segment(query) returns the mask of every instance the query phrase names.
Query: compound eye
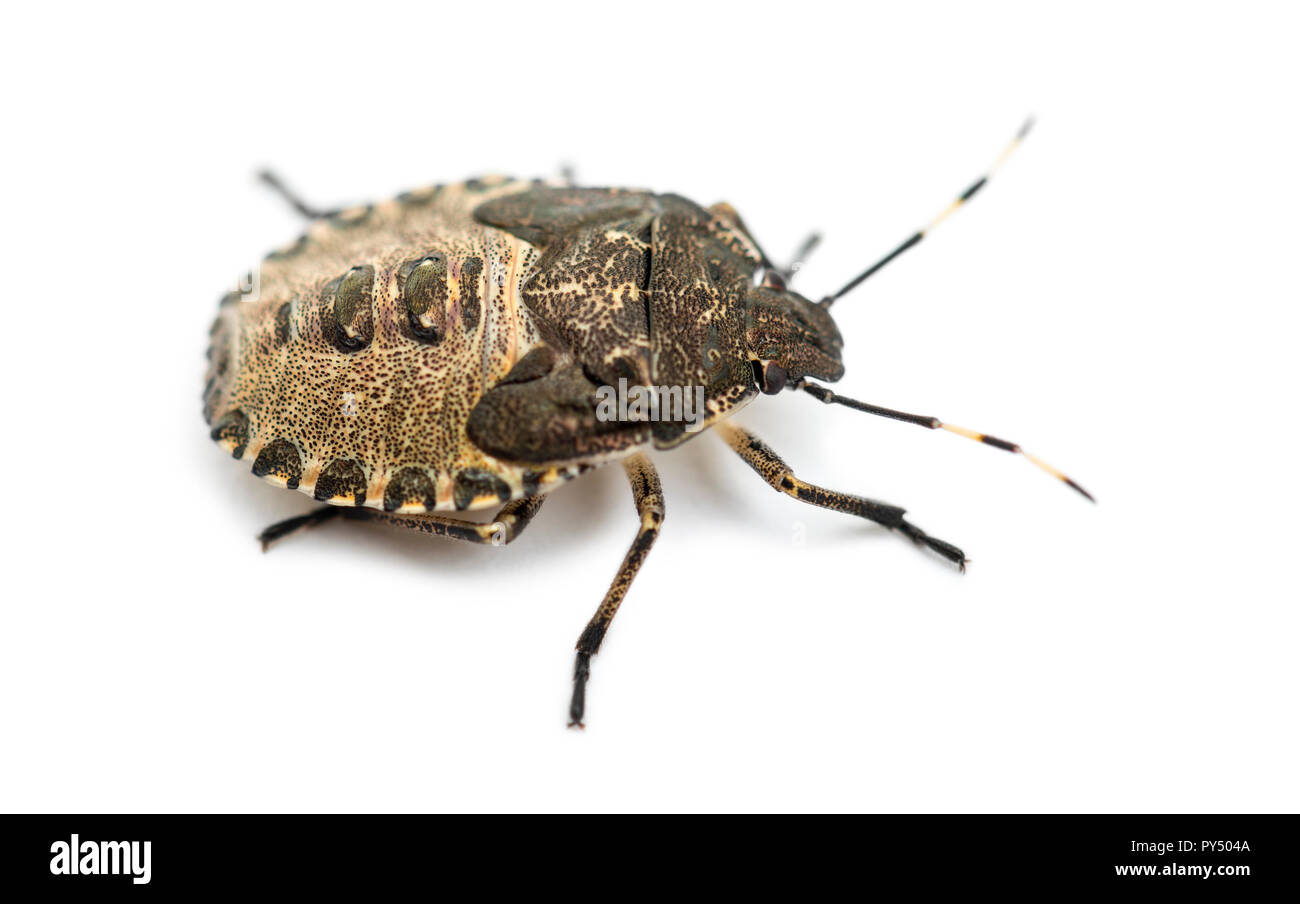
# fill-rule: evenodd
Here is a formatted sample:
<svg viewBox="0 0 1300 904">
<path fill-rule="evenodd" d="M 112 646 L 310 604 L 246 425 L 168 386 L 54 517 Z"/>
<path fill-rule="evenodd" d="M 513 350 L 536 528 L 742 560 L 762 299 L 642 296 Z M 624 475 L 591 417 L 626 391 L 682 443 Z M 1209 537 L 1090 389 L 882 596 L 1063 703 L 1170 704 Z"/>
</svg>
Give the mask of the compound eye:
<svg viewBox="0 0 1300 904">
<path fill-rule="evenodd" d="M 761 391 L 765 394 L 777 394 L 785 388 L 788 378 L 788 373 L 784 368 L 772 361 L 764 363 L 760 385 Z"/>
</svg>

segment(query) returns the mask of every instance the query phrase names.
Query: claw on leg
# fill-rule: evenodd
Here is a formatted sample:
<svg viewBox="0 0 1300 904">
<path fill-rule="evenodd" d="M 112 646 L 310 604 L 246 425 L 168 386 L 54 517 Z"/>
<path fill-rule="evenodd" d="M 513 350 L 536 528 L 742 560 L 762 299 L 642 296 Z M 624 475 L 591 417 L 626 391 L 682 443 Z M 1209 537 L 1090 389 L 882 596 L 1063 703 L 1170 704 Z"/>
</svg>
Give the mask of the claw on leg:
<svg viewBox="0 0 1300 904">
<path fill-rule="evenodd" d="M 329 520 L 341 514 L 346 510 L 335 506 L 324 506 L 307 514 L 286 519 L 269 526 L 257 536 L 264 553 L 268 550 L 271 544 L 287 535 L 295 532 L 303 528 L 314 526 Z"/>
<path fill-rule="evenodd" d="M 585 725 L 582 721 L 585 709 L 585 694 L 586 684 L 590 674 L 590 654 L 579 651 L 576 655 L 573 683 L 574 684 L 569 713 L 570 720 L 567 727 L 585 729 Z"/>
<path fill-rule="evenodd" d="M 657 473 L 647 457 L 636 453 L 624 461 L 624 468 L 633 492 L 634 501 L 641 519 L 639 530 L 601 604 L 582 633 L 576 645 L 576 655 L 568 727 L 584 729 L 585 693 L 590 674 L 590 662 L 599 650 L 606 632 L 632 582 L 658 535 L 664 516 L 664 508 L 661 484 Z"/>
</svg>

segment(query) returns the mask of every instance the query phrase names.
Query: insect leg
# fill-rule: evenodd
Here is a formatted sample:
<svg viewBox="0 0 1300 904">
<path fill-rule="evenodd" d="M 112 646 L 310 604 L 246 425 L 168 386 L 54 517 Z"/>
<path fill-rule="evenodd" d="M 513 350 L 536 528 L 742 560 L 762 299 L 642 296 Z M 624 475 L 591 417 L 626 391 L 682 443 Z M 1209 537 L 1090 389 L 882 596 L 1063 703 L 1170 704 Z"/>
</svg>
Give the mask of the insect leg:
<svg viewBox="0 0 1300 904">
<path fill-rule="evenodd" d="M 590 659 L 599 651 L 603 638 L 627 591 L 658 535 L 664 516 L 665 509 L 659 476 L 647 456 L 636 454 L 624 460 L 624 464 L 640 520 L 639 530 L 602 602 L 578 640 L 574 674 L 574 685 L 569 714 L 569 726 L 582 728 L 585 705 L 585 689 L 590 673 Z"/>
<path fill-rule="evenodd" d="M 347 509 L 349 517 L 412 529 L 434 536 L 443 536 L 474 543 L 500 546 L 508 544 L 518 537 L 532 520 L 544 501 L 545 496 L 531 496 L 512 501 L 502 507 L 491 522 L 476 522 L 434 514 L 420 514 L 400 515 L 369 509 Z"/>
<path fill-rule="evenodd" d="M 264 529 L 258 537 L 264 553 L 272 543 L 303 528 L 314 526 L 329 520 L 343 513 L 345 509 L 335 506 L 326 505 L 318 508 L 308 514 L 289 518 L 271 525 Z"/>
<path fill-rule="evenodd" d="M 265 549 L 272 542 L 300 528 L 320 523 L 337 516 L 355 520 L 373 521 L 419 531 L 434 536 L 443 536 L 474 543 L 492 545 L 506 545 L 521 534 L 543 503 L 545 496 L 534 496 L 511 501 L 502 507 L 491 522 L 482 523 L 448 517 L 436 514 L 418 514 L 400 515 L 369 509 L 326 505 L 306 515 L 288 519 L 268 527 L 259 537 Z"/>
<path fill-rule="evenodd" d="M 904 518 L 905 510 L 897 506 L 823 488 L 801 481 L 776 453 L 755 435 L 735 425 L 723 422 L 715 427 L 735 452 L 775 489 L 803 502 L 867 519 L 898 531 L 920 545 L 924 545 L 965 570 L 966 557 L 958 547 L 930 536 Z"/>
<path fill-rule="evenodd" d="M 258 175 L 259 179 L 275 191 L 301 215 L 306 218 L 312 220 L 325 218 L 334 215 L 339 209 L 318 209 L 306 203 L 295 193 L 273 172 L 269 170 L 263 170 Z"/>
</svg>

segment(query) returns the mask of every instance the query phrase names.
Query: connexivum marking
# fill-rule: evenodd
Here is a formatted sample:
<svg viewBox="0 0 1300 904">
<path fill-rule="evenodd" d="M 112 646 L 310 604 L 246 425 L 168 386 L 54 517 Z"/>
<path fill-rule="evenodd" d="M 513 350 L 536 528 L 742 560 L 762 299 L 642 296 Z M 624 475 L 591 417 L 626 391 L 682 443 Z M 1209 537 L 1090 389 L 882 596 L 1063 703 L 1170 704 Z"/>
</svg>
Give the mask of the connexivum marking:
<svg viewBox="0 0 1300 904">
<path fill-rule="evenodd" d="M 1029 129 L 1027 123 L 992 168 L 926 226 L 829 297 L 813 302 L 787 286 L 819 239 L 811 235 L 787 267 L 773 265 L 730 204 L 702 207 L 676 194 L 491 177 L 423 188 L 374 205 L 320 212 L 294 197 L 273 175 L 263 177 L 313 223 L 300 239 L 265 258 L 252 295 L 226 295 L 212 329 L 203 409 L 214 440 L 270 482 L 306 493 L 326 505 L 269 527 L 260 535 L 264 546 L 298 529 L 343 515 L 481 544 L 506 545 L 522 534 L 552 489 L 599 465 L 623 463 L 641 526 L 604 599 L 578 640 L 569 724 L 582 726 L 590 663 L 661 527 L 665 510 L 660 480 L 647 452 L 671 449 L 711 427 L 776 490 L 813 505 L 852 514 L 895 530 L 964 569 L 965 553 L 905 520 L 903 508 L 806 483 L 760 439 L 727 419 L 758 396 L 795 388 L 829 403 L 964 436 L 1024 457 L 1091 499 L 1079 485 L 1016 444 L 938 420 L 844 398 L 816 382 L 842 378 L 842 338 L 829 312 L 833 303 L 908 250 L 981 189 Z M 497 508 L 488 524 L 445 513 Z"/>
</svg>

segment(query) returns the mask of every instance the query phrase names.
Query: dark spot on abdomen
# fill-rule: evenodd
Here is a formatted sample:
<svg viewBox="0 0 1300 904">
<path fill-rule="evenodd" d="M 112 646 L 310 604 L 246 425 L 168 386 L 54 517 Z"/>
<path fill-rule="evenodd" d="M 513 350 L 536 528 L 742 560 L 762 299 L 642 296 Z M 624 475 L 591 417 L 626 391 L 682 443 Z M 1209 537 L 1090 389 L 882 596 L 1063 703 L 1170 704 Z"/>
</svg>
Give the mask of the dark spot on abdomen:
<svg viewBox="0 0 1300 904">
<path fill-rule="evenodd" d="M 399 270 L 398 277 L 402 300 L 406 308 L 409 328 L 413 337 L 419 341 L 433 344 L 441 341 L 446 332 L 446 309 L 449 296 L 446 257 L 439 253 L 434 253 L 416 260 L 406 262 Z"/>
<path fill-rule="evenodd" d="M 392 512 L 409 505 L 418 505 L 430 511 L 436 508 L 436 487 L 434 481 L 422 470 L 412 467 L 406 467 L 393 474 L 388 483 L 384 497 L 384 510 Z"/>
<path fill-rule="evenodd" d="M 252 467 L 252 473 L 259 477 L 269 477 L 283 480 L 287 488 L 294 489 L 298 487 L 302 472 L 302 458 L 298 447 L 292 442 L 286 439 L 276 439 L 264 446 L 258 454 Z"/>
<path fill-rule="evenodd" d="M 366 498 L 367 481 L 364 471 L 359 462 L 347 459 L 335 459 L 324 468 L 315 485 L 314 498 L 321 501 L 330 501 L 335 499 L 351 497 L 355 506 L 362 506 Z"/>
<path fill-rule="evenodd" d="M 498 476 L 490 472 L 478 469 L 463 469 L 455 475 L 453 490 L 453 497 L 457 510 L 468 509 L 474 501 L 486 497 L 493 497 L 503 502 L 509 499 L 511 494 L 509 486 Z"/>
<path fill-rule="evenodd" d="M 532 469 L 528 469 L 523 472 L 522 477 L 522 482 L 524 491 L 527 496 L 534 496 L 539 493 L 542 481 L 545 476 L 546 472 Z"/>
<path fill-rule="evenodd" d="M 213 440 L 231 447 L 232 457 L 238 459 L 243 456 L 248 439 L 249 429 L 249 418 L 242 410 L 233 410 L 224 415 L 214 423 L 210 435 Z"/>
<path fill-rule="evenodd" d="M 309 243 L 309 235 L 303 234 L 291 244 L 285 247 L 273 251 L 266 255 L 266 260 L 284 260 L 292 258 L 303 252 L 307 247 Z"/>
<path fill-rule="evenodd" d="M 330 282 L 323 291 L 321 312 L 324 335 L 342 352 L 357 352 L 373 340 L 373 322 L 372 299 L 375 271 L 372 266 L 355 266 L 342 276 Z"/>
</svg>

